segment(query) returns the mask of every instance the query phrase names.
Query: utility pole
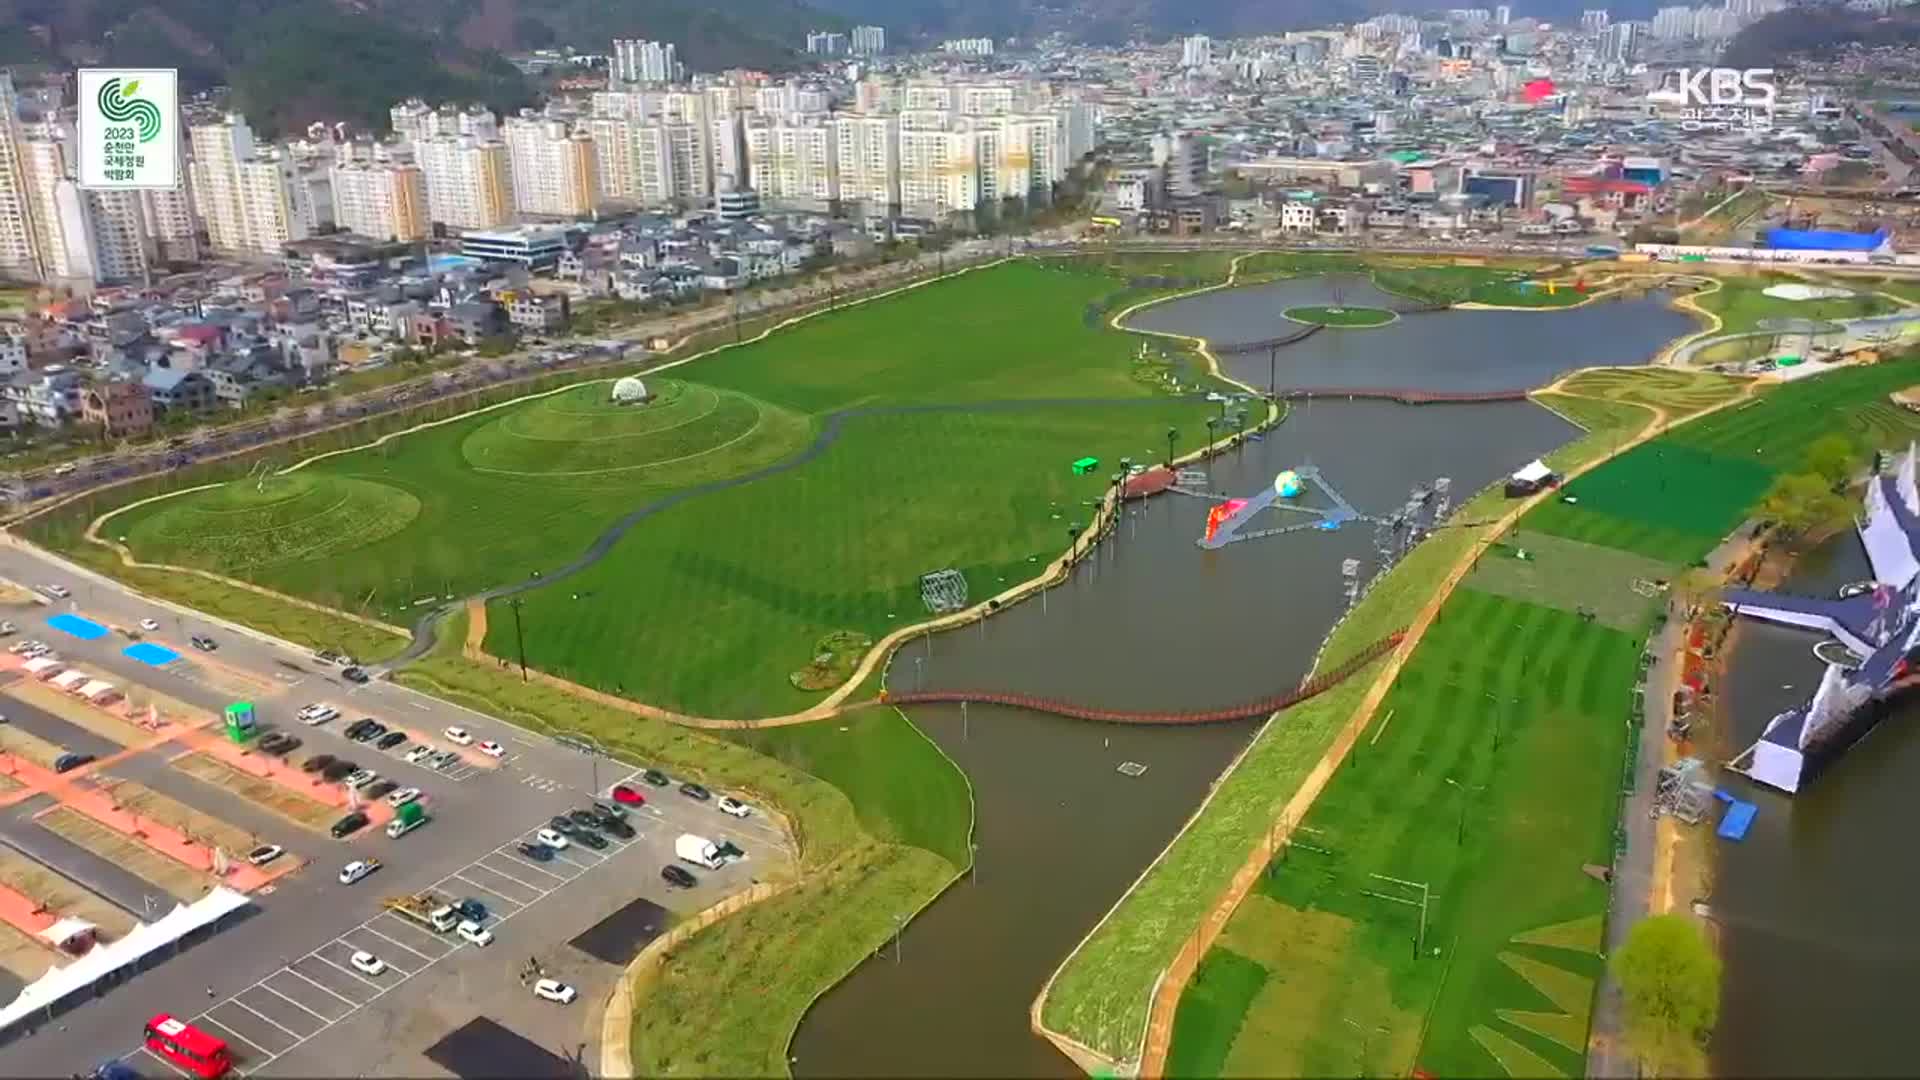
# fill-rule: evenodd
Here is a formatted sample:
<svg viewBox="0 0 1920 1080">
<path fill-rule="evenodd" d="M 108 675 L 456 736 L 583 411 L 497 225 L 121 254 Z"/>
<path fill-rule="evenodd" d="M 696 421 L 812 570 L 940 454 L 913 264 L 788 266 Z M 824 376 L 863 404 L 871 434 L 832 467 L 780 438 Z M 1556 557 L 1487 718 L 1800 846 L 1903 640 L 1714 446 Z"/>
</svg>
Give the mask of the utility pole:
<svg viewBox="0 0 1920 1080">
<path fill-rule="evenodd" d="M 1272 400 L 1276 394 L 1276 367 L 1277 345 L 1269 344 L 1268 350 L 1269 354 L 1269 399 Z"/>
<path fill-rule="evenodd" d="M 523 683 L 528 681 L 527 667 L 525 654 L 523 629 L 521 617 L 522 600 L 517 596 L 510 599 L 510 605 L 513 611 L 515 620 L 516 640 L 520 667 L 523 679 Z"/>
</svg>

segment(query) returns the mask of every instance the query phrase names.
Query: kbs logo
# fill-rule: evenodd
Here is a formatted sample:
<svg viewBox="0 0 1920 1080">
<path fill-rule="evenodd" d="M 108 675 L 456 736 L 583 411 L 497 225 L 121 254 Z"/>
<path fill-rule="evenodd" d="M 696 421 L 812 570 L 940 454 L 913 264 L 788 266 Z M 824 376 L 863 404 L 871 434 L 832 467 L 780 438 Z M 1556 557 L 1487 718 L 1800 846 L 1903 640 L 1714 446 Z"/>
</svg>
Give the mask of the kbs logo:
<svg viewBox="0 0 1920 1080">
<path fill-rule="evenodd" d="M 1737 127 L 1756 129 L 1771 128 L 1777 91 L 1772 81 L 1774 69 L 1683 69 L 1648 95 L 1649 100 L 1681 107 L 1678 116 L 1686 130 L 1725 130 Z"/>
</svg>

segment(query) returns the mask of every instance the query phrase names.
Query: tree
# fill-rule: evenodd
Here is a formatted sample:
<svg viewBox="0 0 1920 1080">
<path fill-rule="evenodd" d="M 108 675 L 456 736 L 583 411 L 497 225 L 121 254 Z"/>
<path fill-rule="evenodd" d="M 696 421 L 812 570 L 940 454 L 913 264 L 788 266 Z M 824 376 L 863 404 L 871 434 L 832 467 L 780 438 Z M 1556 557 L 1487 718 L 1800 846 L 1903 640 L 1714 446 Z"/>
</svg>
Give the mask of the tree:
<svg viewBox="0 0 1920 1080">
<path fill-rule="evenodd" d="M 1808 446 L 1805 459 L 1808 470 L 1824 478 L 1833 489 L 1840 490 L 1845 488 L 1859 466 L 1861 455 L 1858 445 L 1846 434 L 1834 433 L 1822 437 Z"/>
<path fill-rule="evenodd" d="M 1763 514 L 1772 520 L 1791 539 L 1831 527 L 1843 525 L 1850 520 L 1852 507 L 1844 495 L 1836 493 L 1831 482 L 1819 473 L 1806 472 L 1782 475 L 1776 478 L 1760 504 Z"/>
<path fill-rule="evenodd" d="M 1697 924 L 1685 915 L 1669 914 L 1650 917 L 1634 925 L 1624 944 L 1609 961 L 1622 990 L 1627 1041 L 1648 1072 L 1654 1075 L 1701 1075 L 1706 1065 L 1704 1043 L 1718 1017 L 1721 964 Z"/>
</svg>

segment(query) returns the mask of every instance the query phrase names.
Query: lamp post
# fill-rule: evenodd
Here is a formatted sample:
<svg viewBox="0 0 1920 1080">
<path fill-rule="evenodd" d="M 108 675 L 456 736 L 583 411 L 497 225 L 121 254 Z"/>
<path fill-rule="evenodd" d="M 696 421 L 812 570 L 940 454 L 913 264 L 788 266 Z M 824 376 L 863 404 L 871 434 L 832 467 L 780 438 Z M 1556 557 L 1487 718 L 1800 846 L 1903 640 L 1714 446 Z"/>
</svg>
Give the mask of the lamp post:
<svg viewBox="0 0 1920 1080">
<path fill-rule="evenodd" d="M 1170 427 L 1166 433 L 1166 437 L 1168 449 L 1167 454 L 1167 466 L 1170 471 L 1173 465 L 1175 444 L 1179 437 L 1177 429 Z"/>
</svg>

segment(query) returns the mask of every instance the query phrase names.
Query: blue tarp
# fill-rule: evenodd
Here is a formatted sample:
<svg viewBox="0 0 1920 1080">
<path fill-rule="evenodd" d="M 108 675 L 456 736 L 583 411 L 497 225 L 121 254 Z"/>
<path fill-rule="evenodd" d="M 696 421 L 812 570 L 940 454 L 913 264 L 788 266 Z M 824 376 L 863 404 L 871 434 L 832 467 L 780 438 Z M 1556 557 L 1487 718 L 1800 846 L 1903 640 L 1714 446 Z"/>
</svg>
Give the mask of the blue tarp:
<svg viewBox="0 0 1920 1080">
<path fill-rule="evenodd" d="M 47 619 L 49 625 L 58 630 L 85 640 L 93 640 L 106 636 L 109 632 L 106 627 L 74 614 L 58 614 Z"/>
<path fill-rule="evenodd" d="M 141 642 L 129 646 L 122 650 L 124 655 L 155 667 L 161 667 L 179 658 L 180 654 L 163 646 L 149 642 Z"/>
<path fill-rule="evenodd" d="M 1767 229 L 1766 238 L 1768 246 L 1778 249 L 1850 251 L 1876 251 L 1888 245 L 1890 234 L 1884 229 L 1868 234 L 1855 233 L 1832 230 L 1800 230 L 1781 228 Z"/>
<path fill-rule="evenodd" d="M 1757 814 L 1756 804 L 1737 799 L 1723 789 L 1714 791 L 1715 797 L 1726 804 L 1727 808 L 1716 832 L 1720 838 L 1736 841 L 1743 840 Z"/>
</svg>

